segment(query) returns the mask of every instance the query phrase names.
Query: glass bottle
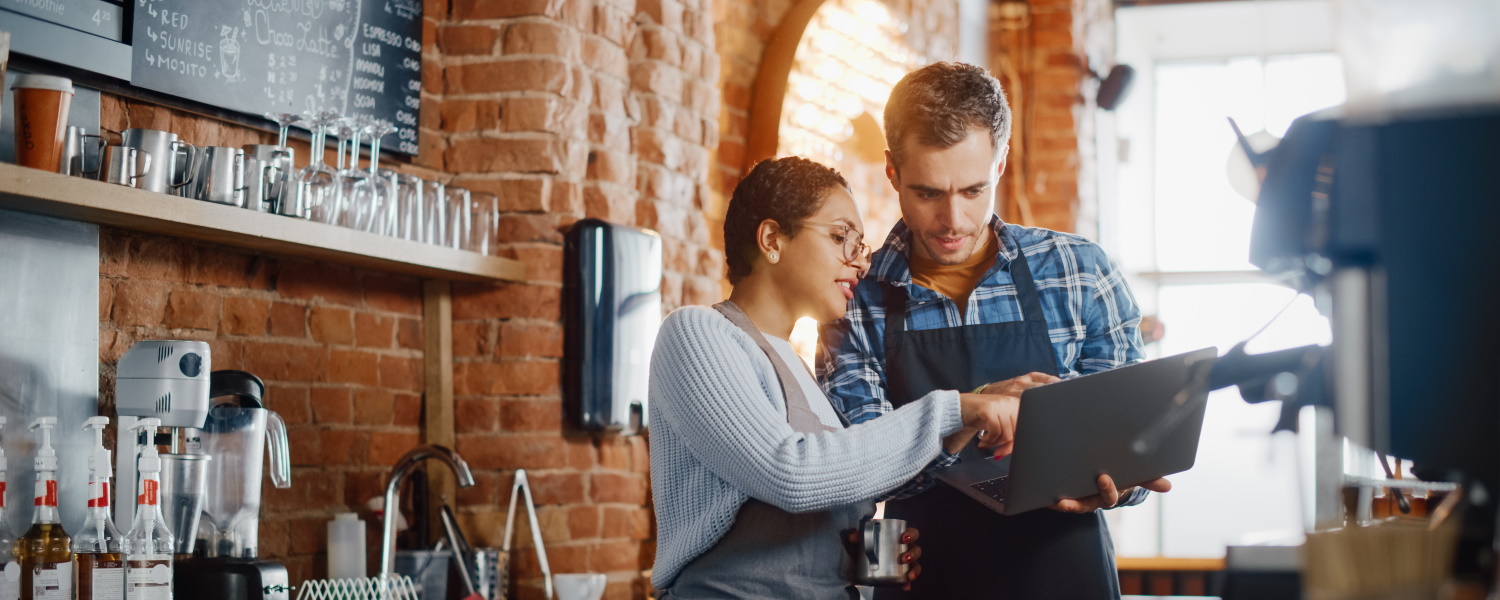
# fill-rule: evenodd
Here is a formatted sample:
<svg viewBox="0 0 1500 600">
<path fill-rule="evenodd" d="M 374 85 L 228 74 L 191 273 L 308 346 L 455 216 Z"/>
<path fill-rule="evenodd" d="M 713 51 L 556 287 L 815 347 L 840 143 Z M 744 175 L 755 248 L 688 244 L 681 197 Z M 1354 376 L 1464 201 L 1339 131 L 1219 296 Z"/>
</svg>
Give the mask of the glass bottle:
<svg viewBox="0 0 1500 600">
<path fill-rule="evenodd" d="M 5 506 L 5 501 L 8 464 L 2 448 L 0 448 L 0 600 L 18 600 L 20 596 L 20 568 L 15 551 L 16 541 Z M 6 418 L 0 415 L 0 429 L 6 424 Z"/>
<path fill-rule="evenodd" d="M 51 432 L 58 420 L 54 417 L 40 417 L 28 427 L 32 430 L 40 429 L 42 442 L 35 459 L 36 474 L 33 518 L 31 526 L 15 545 L 21 571 L 20 584 L 21 597 L 30 600 L 74 600 L 75 566 L 71 539 L 61 524 L 58 506 L 57 457 L 51 443 Z"/>
<path fill-rule="evenodd" d="M 155 418 L 144 418 L 132 429 L 143 430 L 147 439 L 139 452 L 138 465 L 140 484 L 138 488 L 137 511 L 125 544 L 126 554 L 125 569 L 126 599 L 131 600 L 172 600 L 173 586 L 173 535 L 167 526 L 159 505 L 161 461 L 154 442 L 156 429 L 161 421 Z"/>
<path fill-rule="evenodd" d="M 86 521 L 74 537 L 74 550 L 78 557 L 78 600 L 123 600 L 125 583 L 123 548 L 124 537 L 113 522 L 110 509 L 109 481 L 111 470 L 111 454 L 103 445 L 103 430 L 109 421 L 107 417 L 100 416 L 87 419 L 84 429 L 95 429 L 96 446 L 89 456 L 90 479 Z"/>
</svg>

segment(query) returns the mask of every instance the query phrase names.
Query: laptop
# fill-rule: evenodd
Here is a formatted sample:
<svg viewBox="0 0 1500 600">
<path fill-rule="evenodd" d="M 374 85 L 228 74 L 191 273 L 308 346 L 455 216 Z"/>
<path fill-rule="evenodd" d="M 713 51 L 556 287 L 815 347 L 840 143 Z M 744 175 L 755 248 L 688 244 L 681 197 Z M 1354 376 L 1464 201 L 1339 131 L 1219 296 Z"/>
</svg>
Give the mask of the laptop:
<svg viewBox="0 0 1500 600">
<path fill-rule="evenodd" d="M 1079 498 L 1097 494 L 1097 474 L 1109 473 L 1120 489 L 1190 469 L 1194 464 L 1206 406 L 1208 375 L 1218 351 L 1213 347 L 1139 363 L 1025 390 L 1021 397 L 1013 453 L 998 460 L 977 447 L 977 436 L 960 454 L 961 462 L 936 473 L 937 478 L 997 512 L 1013 515 L 1053 505 L 1060 498 Z"/>
</svg>

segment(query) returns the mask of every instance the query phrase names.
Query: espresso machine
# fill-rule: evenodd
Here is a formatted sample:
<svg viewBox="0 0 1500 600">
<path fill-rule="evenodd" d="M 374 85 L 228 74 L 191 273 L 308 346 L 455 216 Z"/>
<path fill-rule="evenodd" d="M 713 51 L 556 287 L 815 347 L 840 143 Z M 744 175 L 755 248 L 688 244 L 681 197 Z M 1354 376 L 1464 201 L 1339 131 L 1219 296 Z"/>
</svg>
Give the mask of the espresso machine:
<svg viewBox="0 0 1500 600">
<path fill-rule="evenodd" d="M 269 461 L 271 483 L 278 488 L 290 487 L 290 466 L 285 426 L 279 415 L 263 407 L 264 384 L 257 376 L 241 371 L 221 370 L 210 374 L 210 407 L 201 427 L 185 430 L 187 454 L 207 457 L 202 463 L 205 495 L 196 532 L 179 537 L 189 540 L 179 551 L 192 553 L 176 565 L 174 580 L 175 593 L 184 598 L 217 598 L 227 600 L 287 600 L 291 589 L 287 569 L 279 562 L 258 559 L 258 531 L 263 467 Z"/>
</svg>

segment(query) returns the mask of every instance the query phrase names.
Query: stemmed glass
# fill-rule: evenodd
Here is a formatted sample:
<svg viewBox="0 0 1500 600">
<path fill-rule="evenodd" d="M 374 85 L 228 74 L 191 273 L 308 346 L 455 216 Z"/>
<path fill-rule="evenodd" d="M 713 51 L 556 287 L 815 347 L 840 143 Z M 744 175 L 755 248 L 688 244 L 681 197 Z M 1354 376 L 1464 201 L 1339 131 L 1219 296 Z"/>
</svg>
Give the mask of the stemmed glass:
<svg viewBox="0 0 1500 600">
<path fill-rule="evenodd" d="M 339 209 L 338 224 L 358 230 L 368 230 L 368 224 L 372 216 L 373 188 L 368 177 L 368 173 L 358 168 L 358 161 L 360 141 L 364 128 L 359 118 L 346 118 L 338 119 L 336 125 L 340 149 L 338 174 L 339 186 Z M 342 150 L 347 147 L 349 151 L 349 159 L 345 161 Z"/>
<path fill-rule="evenodd" d="M 288 135 L 289 129 L 291 125 L 297 124 L 302 120 L 303 116 L 295 113 L 268 112 L 263 116 L 279 125 L 277 146 L 287 147 Z"/>
<path fill-rule="evenodd" d="M 305 115 L 300 124 L 312 131 L 312 142 L 310 148 L 310 164 L 297 173 L 295 184 L 297 209 L 295 215 L 324 223 L 334 223 L 336 218 L 338 181 L 337 171 L 324 162 L 326 138 L 330 126 L 338 118 L 338 114 L 331 111 L 321 111 Z"/>
<path fill-rule="evenodd" d="M 377 119 L 365 119 L 365 132 L 370 138 L 370 156 L 368 177 L 373 189 L 373 216 L 366 231 L 389 236 L 395 236 L 397 229 L 397 189 L 395 173 L 378 167 L 381 142 L 382 137 L 398 130 L 391 122 Z"/>
</svg>

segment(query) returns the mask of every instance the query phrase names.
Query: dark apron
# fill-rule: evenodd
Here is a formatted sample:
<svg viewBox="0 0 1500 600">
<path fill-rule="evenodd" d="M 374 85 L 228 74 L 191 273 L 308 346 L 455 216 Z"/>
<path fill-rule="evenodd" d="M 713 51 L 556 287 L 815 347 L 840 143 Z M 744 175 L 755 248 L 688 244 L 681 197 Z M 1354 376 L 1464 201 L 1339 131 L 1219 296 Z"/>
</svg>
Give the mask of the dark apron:
<svg viewBox="0 0 1500 600">
<path fill-rule="evenodd" d="M 848 600 L 860 597 L 849 581 L 849 560 L 843 544 L 843 532 L 857 528 L 862 519 L 874 513 L 874 503 L 866 501 L 810 513 L 793 514 L 752 498 L 743 503 L 730 530 L 711 548 L 688 564 L 660 598 L 678 600 L 742 599 L 767 600 L 809 599 L 824 600 Z M 794 431 L 812 433 L 834 430 L 818 420 L 794 375 L 781 357 L 738 307 L 727 301 L 714 307 L 754 339 L 775 368 L 786 400 L 788 420 Z"/>
<path fill-rule="evenodd" d="M 1102 512 L 1071 514 L 1042 509 L 1008 517 L 995 512 L 941 482 L 915 497 L 887 502 L 885 517 L 903 519 L 920 531 L 922 572 L 909 593 L 890 588 L 877 588 L 876 600 L 911 599 L 1107 599 L 1120 597 L 1112 544 Z M 896 407 L 941 388 L 966 392 L 984 384 L 1035 372 L 1058 375 L 1054 352 L 1031 271 L 1022 252 L 1009 264 L 1022 310 L 1023 321 L 916 331 L 906 331 L 907 296 L 903 288 L 886 284 L 885 368 L 890 399 Z"/>
</svg>

